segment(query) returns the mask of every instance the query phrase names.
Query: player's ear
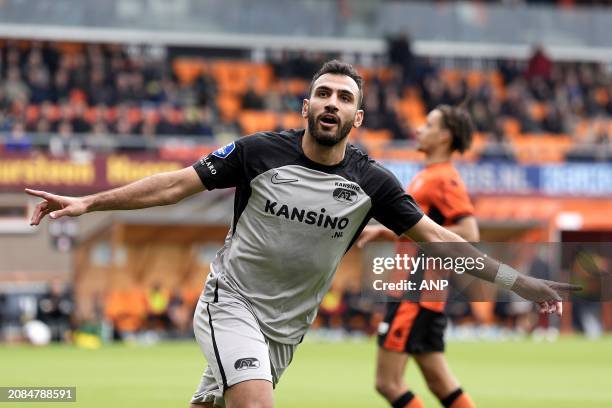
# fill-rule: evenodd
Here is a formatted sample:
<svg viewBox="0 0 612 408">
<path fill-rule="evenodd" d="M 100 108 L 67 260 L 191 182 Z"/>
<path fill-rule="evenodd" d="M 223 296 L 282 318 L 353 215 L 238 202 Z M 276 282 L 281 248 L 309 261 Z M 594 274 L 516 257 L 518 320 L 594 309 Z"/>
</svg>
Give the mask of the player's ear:
<svg viewBox="0 0 612 408">
<path fill-rule="evenodd" d="M 445 141 L 443 142 L 448 142 L 449 146 L 452 144 L 452 135 L 449 129 L 442 129 L 440 133 L 441 138 Z"/>
<path fill-rule="evenodd" d="M 309 105 L 309 99 L 303 99 L 303 103 L 301 113 L 303 118 L 307 118 L 308 117 Z"/>
<path fill-rule="evenodd" d="M 360 127 L 363 122 L 364 116 L 364 110 L 360 109 L 359 108 L 356 113 L 354 122 L 353 127 L 357 128 Z"/>
</svg>

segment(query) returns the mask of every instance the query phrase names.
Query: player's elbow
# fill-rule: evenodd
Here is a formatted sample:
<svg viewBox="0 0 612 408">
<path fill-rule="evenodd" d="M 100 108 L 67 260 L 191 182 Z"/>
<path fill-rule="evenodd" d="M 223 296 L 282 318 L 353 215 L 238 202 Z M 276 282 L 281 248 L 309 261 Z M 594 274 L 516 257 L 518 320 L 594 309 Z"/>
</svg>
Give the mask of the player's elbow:
<svg viewBox="0 0 612 408">
<path fill-rule="evenodd" d="M 479 242 L 480 240 L 480 235 L 478 229 L 473 230 L 471 229 L 460 235 L 467 241 L 470 242 Z"/>
</svg>

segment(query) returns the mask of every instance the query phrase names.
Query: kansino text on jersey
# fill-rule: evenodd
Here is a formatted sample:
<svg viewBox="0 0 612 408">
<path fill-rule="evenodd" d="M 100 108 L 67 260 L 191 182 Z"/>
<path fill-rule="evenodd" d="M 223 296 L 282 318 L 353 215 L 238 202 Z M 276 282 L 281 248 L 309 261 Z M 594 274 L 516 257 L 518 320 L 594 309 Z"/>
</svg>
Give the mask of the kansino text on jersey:
<svg viewBox="0 0 612 408">
<path fill-rule="evenodd" d="M 423 290 L 432 291 L 443 291 L 447 289 L 449 284 L 448 279 L 426 279 L 419 282 L 406 280 L 402 280 L 395 282 L 386 282 L 382 280 L 373 280 L 372 286 L 375 291 L 425 291 Z"/>
<path fill-rule="evenodd" d="M 345 217 L 340 218 L 331 216 L 326 214 L 326 209 L 322 208 L 320 212 L 302 209 L 295 207 L 291 208 L 284 204 L 280 204 L 274 201 L 266 200 L 266 204 L 264 210 L 265 212 L 278 217 L 283 217 L 289 220 L 300 222 L 310 225 L 315 225 L 318 227 L 343 230 L 349 225 L 349 219 Z"/>
</svg>

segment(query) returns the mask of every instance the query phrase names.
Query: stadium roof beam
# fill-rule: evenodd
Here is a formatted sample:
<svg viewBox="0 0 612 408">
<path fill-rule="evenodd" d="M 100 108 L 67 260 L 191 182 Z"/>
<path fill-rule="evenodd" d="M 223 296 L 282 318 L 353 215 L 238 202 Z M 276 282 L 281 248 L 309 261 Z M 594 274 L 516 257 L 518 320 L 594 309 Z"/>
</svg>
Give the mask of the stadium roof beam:
<svg viewBox="0 0 612 408">
<path fill-rule="evenodd" d="M 283 50 L 287 49 L 347 53 L 374 54 L 383 54 L 387 48 L 384 38 L 346 38 L 244 34 L 210 33 L 192 33 L 181 31 L 78 27 L 35 25 L 4 23 L 0 25 L 0 38 L 49 41 L 65 41 L 97 43 L 145 44 L 168 46 L 223 48 L 232 49 L 262 49 Z M 488 59 L 526 59 L 533 53 L 533 44 L 516 44 L 485 42 L 465 42 L 422 40 L 417 40 L 412 43 L 415 54 L 434 57 Z M 575 61 L 612 62 L 612 47 L 597 47 L 561 45 L 546 46 L 547 52 L 552 59 L 562 61 Z"/>
</svg>

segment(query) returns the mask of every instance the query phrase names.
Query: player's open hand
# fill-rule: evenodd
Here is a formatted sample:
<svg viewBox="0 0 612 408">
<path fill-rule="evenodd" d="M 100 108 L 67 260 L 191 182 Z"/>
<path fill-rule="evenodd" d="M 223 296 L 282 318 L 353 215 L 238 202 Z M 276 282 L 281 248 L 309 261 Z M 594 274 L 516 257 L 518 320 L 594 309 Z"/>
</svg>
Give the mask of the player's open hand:
<svg viewBox="0 0 612 408">
<path fill-rule="evenodd" d="M 30 225 L 38 225 L 43 218 L 48 214 L 53 220 L 64 216 L 70 216 L 75 217 L 83 214 L 86 212 L 87 208 L 82 198 L 74 197 L 69 197 L 52 194 L 44 191 L 25 189 L 26 193 L 33 196 L 42 198 L 44 201 L 41 202 L 36 206 L 30 221 Z"/>
<path fill-rule="evenodd" d="M 519 276 L 511 289 L 516 293 L 525 299 L 530 300 L 538 304 L 541 313 L 553 313 L 562 314 L 562 298 L 559 291 L 577 291 L 582 289 L 581 286 L 565 283 L 557 282 L 520 275 Z"/>
</svg>

